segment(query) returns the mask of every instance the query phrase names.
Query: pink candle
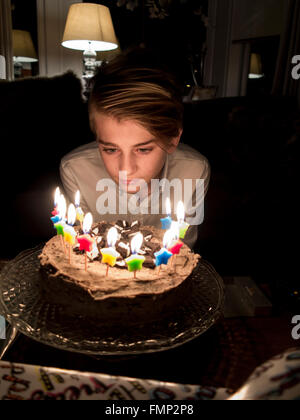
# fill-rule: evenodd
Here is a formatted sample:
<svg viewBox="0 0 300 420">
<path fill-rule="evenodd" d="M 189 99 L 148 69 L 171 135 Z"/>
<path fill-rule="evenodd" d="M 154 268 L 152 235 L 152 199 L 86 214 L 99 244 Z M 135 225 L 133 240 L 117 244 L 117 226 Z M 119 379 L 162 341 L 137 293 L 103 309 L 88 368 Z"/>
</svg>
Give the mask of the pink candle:
<svg viewBox="0 0 300 420">
<path fill-rule="evenodd" d="M 91 252 L 93 244 L 93 240 L 89 234 L 92 225 L 93 219 L 92 215 L 91 213 L 87 213 L 83 221 L 83 230 L 84 234 L 76 238 L 80 246 L 80 250 L 84 250 L 85 252 L 85 271 L 87 271 L 87 252 Z"/>
<path fill-rule="evenodd" d="M 59 187 L 57 187 L 55 191 L 54 200 L 54 210 L 50 213 L 54 216 L 57 216 L 59 213 L 58 209 L 58 205 L 60 197 L 61 196 Z"/>
</svg>

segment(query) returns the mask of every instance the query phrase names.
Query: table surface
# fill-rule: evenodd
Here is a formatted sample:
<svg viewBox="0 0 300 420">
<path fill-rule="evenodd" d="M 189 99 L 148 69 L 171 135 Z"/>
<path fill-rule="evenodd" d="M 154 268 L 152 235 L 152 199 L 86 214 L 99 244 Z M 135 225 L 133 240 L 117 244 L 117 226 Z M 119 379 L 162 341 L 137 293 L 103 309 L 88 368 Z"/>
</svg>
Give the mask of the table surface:
<svg viewBox="0 0 300 420">
<path fill-rule="evenodd" d="M 56 349 L 37 342 L 21 334 L 5 355 L 3 360 L 18 363 L 22 363 L 107 374 L 158 380 L 186 384 L 197 384 L 205 386 L 223 387 L 236 390 L 243 384 L 252 373 L 256 367 L 289 348 L 300 346 L 298 342 L 293 339 L 291 334 L 293 326 L 291 322 L 293 315 L 285 313 L 284 314 L 264 317 L 220 319 L 216 325 L 199 337 L 179 347 L 161 352 L 131 356 L 113 356 L 93 357 Z M 6 261 L 0 261 L 0 270 Z"/>
</svg>

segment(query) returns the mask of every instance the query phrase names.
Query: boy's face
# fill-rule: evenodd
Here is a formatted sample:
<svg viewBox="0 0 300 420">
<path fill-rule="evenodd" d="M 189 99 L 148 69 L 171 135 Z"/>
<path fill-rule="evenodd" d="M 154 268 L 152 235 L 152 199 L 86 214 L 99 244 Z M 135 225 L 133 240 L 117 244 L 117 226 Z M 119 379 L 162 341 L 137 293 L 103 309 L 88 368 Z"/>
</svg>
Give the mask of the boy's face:
<svg viewBox="0 0 300 420">
<path fill-rule="evenodd" d="M 111 177 L 120 187 L 123 190 L 130 194 L 136 193 L 139 189 L 138 183 L 128 184 L 134 179 L 140 179 L 146 182 L 150 194 L 150 189 L 151 179 L 158 179 L 161 172 L 164 166 L 167 154 L 155 141 L 152 134 L 134 120 L 123 120 L 119 121 L 115 118 L 102 113 L 94 113 L 93 117 L 95 130 L 99 144 L 100 153 L 107 171 Z M 127 178 L 119 182 L 119 172 L 126 172 Z"/>
</svg>

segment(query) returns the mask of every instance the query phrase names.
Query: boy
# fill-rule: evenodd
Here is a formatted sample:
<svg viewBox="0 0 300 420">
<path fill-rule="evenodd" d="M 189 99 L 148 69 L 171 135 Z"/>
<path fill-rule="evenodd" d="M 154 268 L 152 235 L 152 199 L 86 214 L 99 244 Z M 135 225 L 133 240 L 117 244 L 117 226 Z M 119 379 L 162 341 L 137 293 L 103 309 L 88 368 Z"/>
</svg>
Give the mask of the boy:
<svg viewBox="0 0 300 420">
<path fill-rule="evenodd" d="M 100 69 L 94 79 L 93 86 L 89 99 L 89 108 L 90 124 L 97 141 L 87 144 L 73 151 L 62 159 L 60 170 L 62 182 L 70 201 L 74 201 L 74 197 L 77 190 L 81 192 L 81 206 L 84 212 L 91 212 L 95 222 L 100 220 L 113 221 L 124 219 L 129 221 L 140 220 L 143 225 L 152 225 L 160 229 L 161 225 L 160 219 L 166 217 L 166 197 L 171 199 L 172 219 L 176 220 L 176 208 L 179 200 L 185 201 L 186 221 L 191 223 L 185 241 L 192 249 L 197 239 L 197 226 L 202 222 L 204 197 L 208 189 L 210 169 L 207 159 L 195 150 L 183 144 L 179 144 L 183 128 L 183 108 L 180 91 L 173 76 L 166 70 L 141 50 L 121 55 Z M 188 218 L 194 212 L 196 217 Z"/>
</svg>

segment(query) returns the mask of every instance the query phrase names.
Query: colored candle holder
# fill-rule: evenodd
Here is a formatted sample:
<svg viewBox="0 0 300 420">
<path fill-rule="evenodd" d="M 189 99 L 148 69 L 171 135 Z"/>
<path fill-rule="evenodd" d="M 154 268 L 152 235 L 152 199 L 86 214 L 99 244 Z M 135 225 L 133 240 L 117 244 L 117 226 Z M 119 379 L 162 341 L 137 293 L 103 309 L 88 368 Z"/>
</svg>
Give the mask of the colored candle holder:
<svg viewBox="0 0 300 420">
<path fill-rule="evenodd" d="M 64 237 L 64 233 L 65 223 L 61 221 L 59 222 L 54 224 L 54 226 L 57 232 L 57 236 L 59 236 L 61 241 L 62 248 L 64 252 L 65 253 L 66 253 L 66 249 L 65 244 L 63 237 Z"/>
<path fill-rule="evenodd" d="M 106 276 L 108 276 L 109 267 L 113 267 L 116 263 L 116 260 L 120 255 L 115 249 L 114 247 L 118 237 L 118 233 L 116 227 L 111 227 L 107 234 L 107 238 L 108 248 L 105 248 L 101 250 L 102 258 L 102 263 L 106 263 L 107 267 Z"/>
<path fill-rule="evenodd" d="M 140 255 L 134 254 L 132 255 L 126 259 L 125 260 L 125 261 L 128 266 L 128 270 L 129 272 L 133 272 L 140 271 L 145 260 L 145 257 Z"/>
<path fill-rule="evenodd" d="M 183 245 L 184 244 L 180 241 L 174 241 L 168 249 L 168 251 L 172 253 L 173 255 L 177 255 L 179 254 L 181 249 Z"/>
<path fill-rule="evenodd" d="M 165 248 L 163 248 L 158 252 L 154 253 L 155 258 L 156 256 L 155 264 L 156 266 L 160 266 L 163 264 L 167 265 L 169 260 L 172 256 L 173 254 Z"/>
<path fill-rule="evenodd" d="M 81 236 L 77 238 L 77 240 L 79 244 L 79 249 L 85 251 L 85 271 L 87 271 L 87 252 L 91 252 L 93 245 L 93 241 L 89 234 L 84 234 L 86 235 L 81 235 Z"/>
<path fill-rule="evenodd" d="M 160 219 L 160 220 L 162 224 L 162 230 L 166 230 L 170 229 L 172 222 L 172 218 L 169 216 L 165 217 L 167 218 Z"/>
<path fill-rule="evenodd" d="M 183 222 L 179 224 L 179 237 L 180 239 L 184 239 L 187 231 L 190 225 L 188 223 L 184 222 Z"/>
<path fill-rule="evenodd" d="M 189 226 L 190 226 L 188 223 L 184 222 L 185 216 L 185 212 L 184 203 L 181 201 L 179 201 L 177 207 L 177 213 L 176 211 L 177 216 L 179 233 L 179 237 L 180 239 L 184 239 L 185 236 Z"/>
<path fill-rule="evenodd" d="M 64 229 L 64 238 L 67 243 L 72 246 L 75 244 L 76 240 L 76 238 L 77 234 L 75 230 L 72 226 L 66 225 Z"/>
<path fill-rule="evenodd" d="M 126 263 L 128 267 L 128 271 L 130 272 L 134 272 L 134 278 L 136 278 L 136 272 L 141 270 L 143 264 L 145 260 L 145 257 L 138 255 L 138 253 L 143 242 L 143 236 L 140 232 L 135 235 L 131 241 L 131 245 L 132 255 L 126 259 L 125 260 Z"/>
<path fill-rule="evenodd" d="M 78 237 L 77 240 L 79 244 L 79 249 L 85 251 L 85 271 L 87 271 L 87 253 L 92 251 L 93 247 L 93 240 L 89 234 L 89 232 L 91 228 L 93 220 L 92 214 L 91 213 L 87 213 L 84 218 L 83 222 L 82 227 L 84 234 Z"/>
<path fill-rule="evenodd" d="M 108 248 L 104 248 L 100 250 L 100 251 L 102 255 L 102 261 L 100 262 L 107 264 L 111 267 L 114 267 L 117 259 L 120 255 L 114 248 L 110 247 Z"/>
<path fill-rule="evenodd" d="M 79 249 L 84 251 L 86 252 L 90 252 L 92 249 L 93 240 L 91 239 L 90 235 L 86 234 L 87 235 L 82 235 L 77 238 L 77 240 L 79 244 Z"/>
<path fill-rule="evenodd" d="M 66 225 L 64 229 L 64 239 L 67 244 L 68 242 L 69 258 L 69 264 L 71 264 L 71 250 L 75 243 L 77 234 L 73 227 L 69 225 Z"/>
<path fill-rule="evenodd" d="M 56 216 L 51 217 L 51 220 L 53 223 L 54 224 L 58 223 L 61 219 L 60 218 L 58 215 L 54 215 Z"/>
<path fill-rule="evenodd" d="M 65 225 L 62 221 L 60 221 L 56 223 L 55 222 L 54 226 L 57 232 L 57 235 L 60 236 L 64 236 L 64 231 Z"/>
</svg>

